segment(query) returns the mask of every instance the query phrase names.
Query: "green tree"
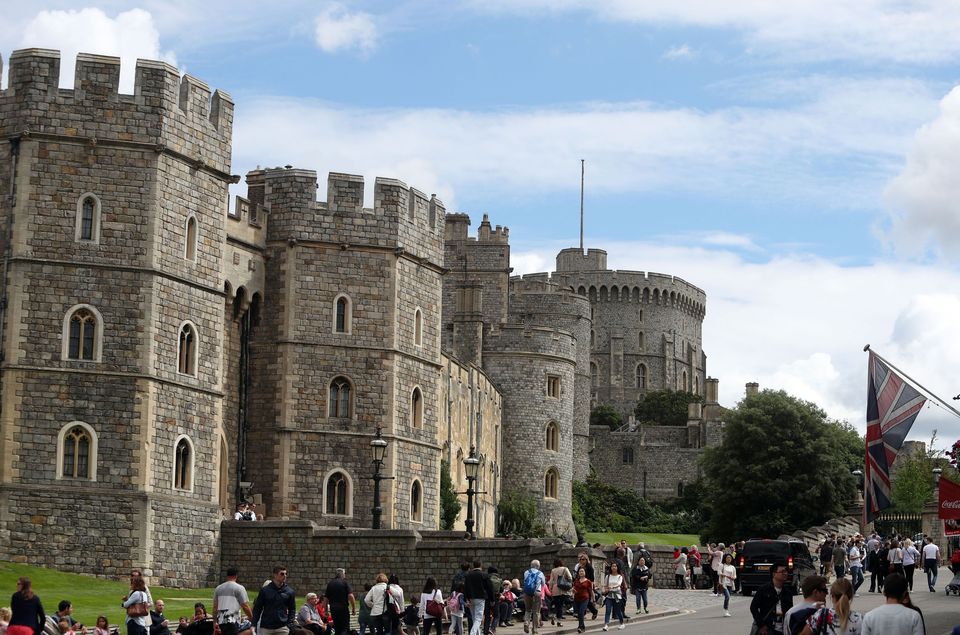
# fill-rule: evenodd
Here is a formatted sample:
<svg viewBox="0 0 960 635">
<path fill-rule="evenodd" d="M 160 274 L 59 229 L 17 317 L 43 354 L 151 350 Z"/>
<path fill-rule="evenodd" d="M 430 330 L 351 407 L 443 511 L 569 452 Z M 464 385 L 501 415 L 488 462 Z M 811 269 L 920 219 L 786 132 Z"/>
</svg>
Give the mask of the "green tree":
<svg viewBox="0 0 960 635">
<path fill-rule="evenodd" d="M 607 425 L 611 430 L 615 430 L 623 425 L 623 418 L 619 411 L 613 407 L 605 404 L 596 405 L 591 411 L 590 420 L 591 425 Z"/>
<path fill-rule="evenodd" d="M 452 530 L 455 524 L 461 508 L 461 504 L 453 486 L 452 479 L 450 474 L 449 463 L 445 460 L 441 460 L 440 483 L 441 523 L 442 530 Z"/>
<path fill-rule="evenodd" d="M 498 505 L 498 534 L 527 537 L 541 537 L 547 532 L 539 516 L 536 502 L 530 493 L 519 489 L 509 489 L 504 492 Z"/>
<path fill-rule="evenodd" d="M 935 484 L 933 470 L 936 466 L 942 469 L 942 476 L 956 482 L 956 470 L 950 463 L 950 454 L 936 449 L 938 431 L 934 430 L 925 452 L 915 452 L 908 454 L 898 455 L 894 463 L 895 474 L 892 485 L 891 501 L 894 511 L 905 513 L 921 513 L 925 504 L 934 498 Z"/>
<path fill-rule="evenodd" d="M 634 411 L 637 421 L 647 424 L 652 424 L 678 426 L 686 424 L 688 419 L 688 404 L 696 402 L 702 402 L 702 396 L 687 392 L 666 389 L 651 391 L 645 394 L 637 404 Z"/>
<path fill-rule="evenodd" d="M 710 516 L 707 534 L 716 540 L 777 535 L 820 524 L 837 515 L 856 497 L 856 483 L 852 471 L 862 466 L 864 441 L 851 426 L 828 419 L 825 412 L 814 404 L 793 397 L 782 391 L 767 390 L 745 398 L 735 409 L 728 412 L 723 443 L 705 451 L 703 461 Z"/>
</svg>

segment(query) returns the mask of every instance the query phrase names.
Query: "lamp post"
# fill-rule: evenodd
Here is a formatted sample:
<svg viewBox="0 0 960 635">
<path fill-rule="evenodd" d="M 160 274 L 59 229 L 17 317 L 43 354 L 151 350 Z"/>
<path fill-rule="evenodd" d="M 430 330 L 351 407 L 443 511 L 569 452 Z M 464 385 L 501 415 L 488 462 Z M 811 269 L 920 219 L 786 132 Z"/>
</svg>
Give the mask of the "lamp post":
<svg viewBox="0 0 960 635">
<path fill-rule="evenodd" d="M 473 532 L 474 521 L 473 516 L 473 497 L 475 493 L 474 487 L 474 483 L 477 477 L 480 462 L 476 455 L 476 450 L 475 446 L 471 446 L 469 456 L 463 460 L 467 482 L 467 514 L 465 522 L 465 526 L 468 537 L 472 539 L 474 537 Z"/>
<path fill-rule="evenodd" d="M 372 478 L 374 485 L 374 504 L 372 512 L 372 529 L 381 529 L 381 523 L 382 509 L 380 499 L 380 482 L 386 479 L 380 473 L 387 447 L 387 441 L 382 438 L 382 427 L 378 425 L 376 429 L 375 438 L 369 443 L 373 453 L 374 467 L 374 474 Z"/>
</svg>

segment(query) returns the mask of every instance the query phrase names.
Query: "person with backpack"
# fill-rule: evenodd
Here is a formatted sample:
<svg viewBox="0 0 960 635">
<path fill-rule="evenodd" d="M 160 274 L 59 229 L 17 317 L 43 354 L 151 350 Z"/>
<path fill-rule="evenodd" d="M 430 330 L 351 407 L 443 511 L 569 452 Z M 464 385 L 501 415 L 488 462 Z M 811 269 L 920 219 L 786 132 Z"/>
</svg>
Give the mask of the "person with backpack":
<svg viewBox="0 0 960 635">
<path fill-rule="evenodd" d="M 486 598 L 483 626 L 483 635 L 495 635 L 499 622 L 499 595 L 502 588 L 503 580 L 497 568 L 491 565 L 487 569 L 486 573 L 490 583 L 491 595 Z"/>
<path fill-rule="evenodd" d="M 544 574 L 540 570 L 540 561 L 535 559 L 530 562 L 530 567 L 524 574 L 522 591 L 524 595 L 524 633 L 530 633 L 537 634 L 540 625 L 541 591 L 546 582 Z"/>
<path fill-rule="evenodd" d="M 648 588 L 652 573 L 645 560 L 642 556 L 639 556 L 636 563 L 631 570 L 630 575 L 630 588 L 636 599 L 636 613 L 640 615 L 641 611 L 649 614 L 647 595 Z"/>
<path fill-rule="evenodd" d="M 447 612 L 450 618 L 450 626 L 447 632 L 453 635 L 463 635 L 463 620 L 465 603 L 464 592 L 464 582 L 457 583 L 447 600 Z"/>
<path fill-rule="evenodd" d="M 555 619 L 551 617 L 551 623 L 555 623 L 558 627 L 562 626 L 563 612 L 567 603 L 572 596 L 573 582 L 573 577 L 571 572 L 563 563 L 562 559 L 558 557 L 554 561 L 554 566 L 550 574 L 550 588 L 552 599 L 552 605 L 555 612 Z"/>
</svg>

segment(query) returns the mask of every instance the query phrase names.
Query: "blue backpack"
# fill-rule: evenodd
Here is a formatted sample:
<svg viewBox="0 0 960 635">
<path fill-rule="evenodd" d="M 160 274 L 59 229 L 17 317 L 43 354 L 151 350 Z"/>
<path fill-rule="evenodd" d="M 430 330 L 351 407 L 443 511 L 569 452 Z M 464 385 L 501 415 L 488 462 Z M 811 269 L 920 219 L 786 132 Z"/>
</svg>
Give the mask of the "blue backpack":
<svg viewBox="0 0 960 635">
<path fill-rule="evenodd" d="M 539 592 L 542 575 L 539 570 L 531 568 L 525 574 L 523 585 L 523 590 L 524 594 L 532 596 L 537 594 Z"/>
</svg>

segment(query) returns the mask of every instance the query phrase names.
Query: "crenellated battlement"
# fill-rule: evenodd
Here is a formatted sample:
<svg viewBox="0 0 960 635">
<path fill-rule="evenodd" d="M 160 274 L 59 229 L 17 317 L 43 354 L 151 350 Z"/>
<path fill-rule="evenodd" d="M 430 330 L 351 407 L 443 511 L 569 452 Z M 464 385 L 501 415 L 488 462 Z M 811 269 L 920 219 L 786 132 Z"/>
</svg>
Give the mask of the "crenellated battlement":
<svg viewBox="0 0 960 635">
<path fill-rule="evenodd" d="M 546 357 L 562 359 L 572 364 L 576 364 L 576 338 L 571 332 L 551 327 L 532 326 L 525 324 L 506 324 L 485 334 L 484 355 L 495 355 L 499 357 L 513 355 L 541 355 Z"/>
<path fill-rule="evenodd" d="M 59 50 L 32 48 L 14 51 L 10 57 L 8 88 L 0 92 L 0 136 L 29 134 L 39 138 L 74 139 L 95 144 L 117 142 L 129 146 L 138 144 L 179 154 L 198 168 L 208 168 L 229 175 L 234 101 L 223 91 L 212 92 L 203 81 L 188 75 L 181 77 L 177 68 L 164 62 L 140 59 L 136 64 L 134 94 L 120 93 L 121 58 L 81 53 L 77 58 L 73 89 L 59 89 L 61 62 Z"/>
<path fill-rule="evenodd" d="M 470 237 L 468 229 L 471 221 L 469 215 L 461 213 L 447 215 L 445 234 L 445 241 L 465 241 L 471 243 L 509 245 L 509 227 L 497 225 L 493 227 L 490 222 L 488 214 L 483 214 L 482 220 L 478 228 L 477 237 Z"/>
</svg>

